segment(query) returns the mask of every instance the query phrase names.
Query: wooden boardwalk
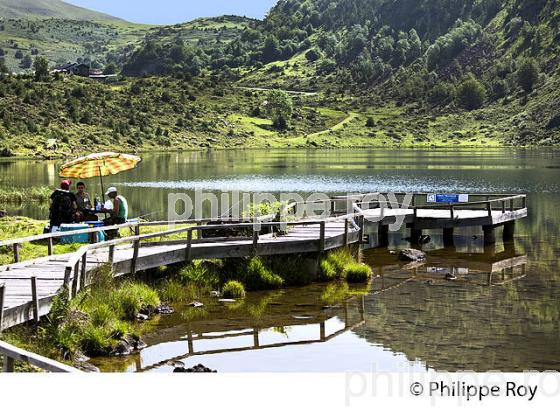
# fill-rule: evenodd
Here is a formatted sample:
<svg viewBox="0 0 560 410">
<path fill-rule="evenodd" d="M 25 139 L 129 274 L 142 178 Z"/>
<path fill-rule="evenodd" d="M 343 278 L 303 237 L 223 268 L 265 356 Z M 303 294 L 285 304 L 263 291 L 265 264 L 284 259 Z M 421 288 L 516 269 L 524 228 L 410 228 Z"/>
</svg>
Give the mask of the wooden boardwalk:
<svg viewBox="0 0 560 410">
<path fill-rule="evenodd" d="M 134 236 L 84 246 L 73 254 L 53 255 L 53 240 L 73 233 L 57 233 L 0 242 L 0 247 L 13 247 L 14 263 L 0 267 L 0 330 L 33 320 L 37 321 L 49 312 L 52 299 L 64 288 L 68 289 L 71 298 L 90 283 L 89 272 L 106 263 L 111 263 L 116 275 L 134 274 L 138 271 L 199 259 L 216 259 L 237 257 L 300 254 L 304 253 L 317 254 L 352 244 L 361 243 L 365 229 L 373 227 L 378 230 L 380 247 L 385 243 L 389 225 L 395 223 L 398 217 L 402 217 L 405 224 L 410 228 L 413 237 L 420 235 L 423 229 L 443 229 L 448 238 L 453 235 L 453 229 L 466 226 L 483 226 L 487 244 L 495 241 L 495 228 L 504 225 L 504 238 L 512 236 L 515 221 L 527 215 L 525 195 L 495 197 L 482 201 L 465 204 L 431 205 L 416 205 L 408 209 L 381 209 L 376 201 L 365 203 L 358 197 L 352 201 L 355 212 L 320 220 L 298 220 L 291 222 L 231 223 L 224 225 L 208 220 L 175 222 L 183 224 L 197 224 L 186 227 L 170 228 L 162 232 L 141 235 L 142 227 L 166 225 L 170 222 L 153 222 L 119 225 L 119 229 L 126 228 L 134 229 Z M 19 247 L 25 242 L 47 241 L 48 256 L 27 261 L 20 262 Z M 208 238 L 203 232 L 223 232 L 234 228 L 250 236 L 236 237 L 227 236 Z M 334 198 L 324 204 L 335 215 L 337 202 L 347 202 L 350 198 Z M 94 234 L 108 228 L 95 228 L 80 232 Z M 282 234 L 278 233 L 279 228 L 288 230 Z"/>
</svg>

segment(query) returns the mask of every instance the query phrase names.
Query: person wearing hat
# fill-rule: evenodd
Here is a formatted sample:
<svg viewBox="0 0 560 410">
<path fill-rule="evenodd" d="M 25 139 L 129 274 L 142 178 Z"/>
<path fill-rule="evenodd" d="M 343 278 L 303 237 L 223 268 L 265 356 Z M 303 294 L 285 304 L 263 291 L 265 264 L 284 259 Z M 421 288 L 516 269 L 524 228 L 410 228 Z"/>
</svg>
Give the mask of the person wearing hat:
<svg viewBox="0 0 560 410">
<path fill-rule="evenodd" d="M 108 226 L 127 223 L 128 215 L 128 205 L 127 201 L 123 196 L 118 194 L 117 188 L 113 187 L 110 187 L 105 194 L 110 200 L 112 204 L 112 207 L 105 206 L 102 210 L 110 216 L 103 221 L 105 226 Z M 118 232 L 110 231 L 106 232 L 108 239 L 113 239 L 118 236 Z"/>
<path fill-rule="evenodd" d="M 53 192 L 50 197 L 51 201 L 49 213 L 50 227 L 51 232 L 58 229 L 62 223 L 73 223 L 75 222 L 77 207 L 77 199 L 74 193 L 70 192 L 70 187 L 72 183 L 70 180 L 63 180 L 60 185 L 60 187 Z"/>
</svg>

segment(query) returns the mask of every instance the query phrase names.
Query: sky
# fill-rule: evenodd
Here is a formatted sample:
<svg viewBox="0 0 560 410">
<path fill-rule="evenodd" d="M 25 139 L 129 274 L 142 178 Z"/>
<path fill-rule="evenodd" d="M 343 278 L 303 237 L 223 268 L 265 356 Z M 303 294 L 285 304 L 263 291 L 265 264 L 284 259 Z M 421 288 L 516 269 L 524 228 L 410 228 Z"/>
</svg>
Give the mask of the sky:
<svg viewBox="0 0 560 410">
<path fill-rule="evenodd" d="M 65 0 L 66 2 L 93 10 L 103 12 L 133 22 L 155 24 L 174 24 L 193 20 L 199 17 L 207 17 L 232 14 L 262 19 L 271 8 L 278 0 Z"/>
</svg>

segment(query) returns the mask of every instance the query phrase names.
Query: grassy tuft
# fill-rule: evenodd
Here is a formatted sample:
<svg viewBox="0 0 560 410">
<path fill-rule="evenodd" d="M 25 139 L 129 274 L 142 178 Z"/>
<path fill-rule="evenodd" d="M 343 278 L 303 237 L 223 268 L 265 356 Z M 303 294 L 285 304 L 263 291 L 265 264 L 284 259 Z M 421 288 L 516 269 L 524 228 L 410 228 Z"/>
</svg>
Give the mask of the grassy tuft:
<svg viewBox="0 0 560 410">
<path fill-rule="evenodd" d="M 239 299 L 243 299 L 245 296 L 245 290 L 243 284 L 237 281 L 231 281 L 226 282 L 222 289 L 222 295 L 224 298 Z"/>
<path fill-rule="evenodd" d="M 323 259 L 320 263 L 318 275 L 318 280 L 323 282 L 327 282 L 332 281 L 338 278 L 337 271 L 331 262 L 327 259 Z"/>
<path fill-rule="evenodd" d="M 353 263 L 346 266 L 344 270 L 343 275 L 346 279 L 347 282 L 352 283 L 364 283 L 368 282 L 372 275 L 372 269 L 368 266 L 364 264 L 357 263 Z"/>
</svg>

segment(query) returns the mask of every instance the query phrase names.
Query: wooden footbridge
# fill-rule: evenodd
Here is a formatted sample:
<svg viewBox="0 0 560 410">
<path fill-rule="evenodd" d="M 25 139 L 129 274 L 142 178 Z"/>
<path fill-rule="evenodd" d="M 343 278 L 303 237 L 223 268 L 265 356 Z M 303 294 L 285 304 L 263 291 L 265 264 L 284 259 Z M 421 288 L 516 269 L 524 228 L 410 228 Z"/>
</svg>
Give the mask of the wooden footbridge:
<svg viewBox="0 0 560 410">
<path fill-rule="evenodd" d="M 469 226 L 483 227 L 486 244 L 496 241 L 495 230 L 498 226 L 504 226 L 504 237 L 507 241 L 513 237 L 515 221 L 527 215 L 526 195 L 481 195 L 480 200 L 458 204 L 425 204 L 426 194 L 412 194 L 410 207 L 402 208 L 406 194 L 396 194 L 397 201 L 386 208 L 379 199 L 372 199 L 370 194 L 331 198 L 324 201 L 290 204 L 287 209 L 291 215 L 299 215 L 305 207 L 321 205 L 328 215 L 322 219 L 291 216 L 296 220 L 284 222 L 271 222 L 272 217 L 260 218 L 259 223 L 247 220 L 216 219 L 131 223 L 109 228 L 97 228 L 79 231 L 96 236 L 97 232 L 113 229 L 132 229 L 133 235 L 115 240 L 87 245 L 70 254 L 54 254 L 54 241 L 64 236 L 75 235 L 77 231 L 40 235 L 0 242 L 0 251 L 13 253 L 14 263 L 0 266 L 0 331 L 28 321 L 37 321 L 49 312 L 52 299 L 63 289 L 67 289 L 71 298 L 90 283 L 90 272 L 101 265 L 110 263 L 116 276 L 131 274 L 152 268 L 200 259 L 214 259 L 262 255 L 317 254 L 353 244 L 361 244 L 366 230 L 377 230 L 378 246 L 386 245 L 390 225 L 400 220 L 410 229 L 413 238 L 420 236 L 423 229 L 443 229 L 446 240 L 452 240 L 454 229 Z M 20 248 L 24 243 L 45 243 L 45 257 L 24 261 L 20 260 Z M 148 227 L 168 226 L 163 232 L 142 234 Z M 223 233 L 213 238 L 207 234 Z"/>
</svg>

